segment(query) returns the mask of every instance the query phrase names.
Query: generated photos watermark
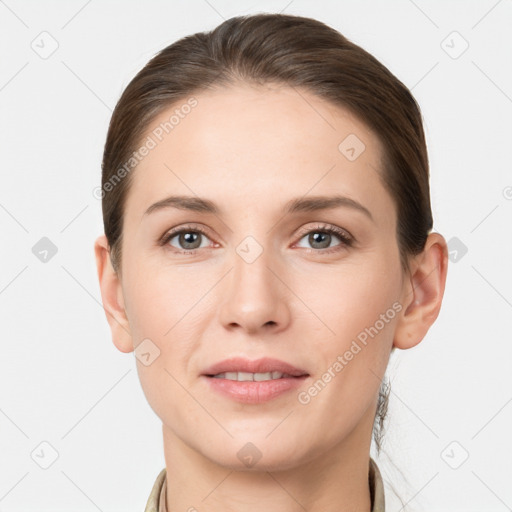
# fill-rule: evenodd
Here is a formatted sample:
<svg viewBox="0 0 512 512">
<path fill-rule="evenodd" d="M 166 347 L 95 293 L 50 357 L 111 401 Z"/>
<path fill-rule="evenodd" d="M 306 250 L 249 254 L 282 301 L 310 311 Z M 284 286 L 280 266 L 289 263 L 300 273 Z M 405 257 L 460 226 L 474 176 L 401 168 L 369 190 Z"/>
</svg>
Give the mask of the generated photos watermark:
<svg viewBox="0 0 512 512">
<path fill-rule="evenodd" d="M 373 325 L 362 330 L 352 342 L 350 347 L 342 355 L 338 355 L 336 359 L 315 383 L 306 390 L 301 391 L 297 397 L 300 404 L 306 405 L 326 387 L 329 382 L 341 372 L 356 355 L 360 353 L 367 344 L 369 340 L 374 338 L 403 308 L 401 302 L 395 301 L 390 308 L 380 315 Z"/>
<path fill-rule="evenodd" d="M 198 104 L 198 100 L 194 97 L 190 97 L 186 102 L 182 104 L 179 108 L 175 108 L 173 112 L 168 119 L 160 123 L 145 139 L 141 146 L 131 154 L 129 158 L 117 170 L 102 186 L 97 187 L 93 190 L 93 194 L 96 199 L 102 199 L 107 193 L 112 191 L 118 183 L 130 173 L 164 138 L 176 128 L 180 123 Z"/>
</svg>

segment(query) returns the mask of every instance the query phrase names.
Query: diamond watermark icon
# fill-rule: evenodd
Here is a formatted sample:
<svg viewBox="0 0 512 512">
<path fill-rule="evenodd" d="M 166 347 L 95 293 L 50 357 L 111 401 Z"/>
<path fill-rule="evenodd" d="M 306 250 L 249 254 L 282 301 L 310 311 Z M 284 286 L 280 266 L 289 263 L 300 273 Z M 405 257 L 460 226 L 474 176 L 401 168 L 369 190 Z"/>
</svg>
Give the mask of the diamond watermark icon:
<svg viewBox="0 0 512 512">
<path fill-rule="evenodd" d="M 261 459 L 262 455 L 261 451 L 252 443 L 248 442 L 237 452 L 237 456 L 241 462 L 242 462 L 248 467 L 252 467 Z"/>
<path fill-rule="evenodd" d="M 469 45 L 468 41 L 457 31 L 452 31 L 440 44 L 441 48 L 453 59 L 457 59 L 468 49 Z"/>
<path fill-rule="evenodd" d="M 458 469 L 469 457 L 469 452 L 457 441 L 452 441 L 448 446 L 443 449 L 440 455 L 443 460 L 450 468 L 454 469 Z"/>
<path fill-rule="evenodd" d="M 350 134 L 339 144 L 338 149 L 349 161 L 354 161 L 365 151 L 366 147 L 362 140 L 354 134 Z"/>
<path fill-rule="evenodd" d="M 47 59 L 58 49 L 59 45 L 58 41 L 47 31 L 42 31 L 31 43 L 31 47 L 34 52 L 41 58 L 45 60 Z"/>
<path fill-rule="evenodd" d="M 457 237 L 452 237 L 447 243 L 448 248 L 449 260 L 454 263 L 458 262 L 465 256 L 468 251 L 468 247 Z"/>
<path fill-rule="evenodd" d="M 237 254 L 247 263 L 252 263 L 261 255 L 263 251 L 263 247 L 257 242 L 255 238 L 251 236 L 247 236 L 237 247 L 236 250 Z"/>
<path fill-rule="evenodd" d="M 55 256 L 58 250 L 57 246 L 47 237 L 42 237 L 32 248 L 32 252 L 41 262 L 46 263 Z"/>
<path fill-rule="evenodd" d="M 56 449 L 47 441 L 42 441 L 30 454 L 31 457 L 37 465 L 43 469 L 47 469 L 58 459 L 59 455 Z"/>
<path fill-rule="evenodd" d="M 158 346 L 148 338 L 146 338 L 135 348 L 135 357 L 145 366 L 150 366 L 160 355 L 160 350 Z"/>
</svg>

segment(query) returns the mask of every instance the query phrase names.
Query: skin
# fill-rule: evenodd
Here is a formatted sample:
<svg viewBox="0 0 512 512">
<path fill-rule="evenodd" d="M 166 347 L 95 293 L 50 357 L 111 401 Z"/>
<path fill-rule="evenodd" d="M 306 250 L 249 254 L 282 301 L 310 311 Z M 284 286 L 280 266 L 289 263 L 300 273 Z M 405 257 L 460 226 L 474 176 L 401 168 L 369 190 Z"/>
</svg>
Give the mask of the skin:
<svg viewBox="0 0 512 512">
<path fill-rule="evenodd" d="M 409 349 L 421 341 L 439 314 L 446 278 L 448 253 L 445 240 L 439 233 L 430 233 L 423 253 L 410 259 L 410 274 L 400 268 L 394 201 L 380 180 L 382 147 L 377 135 L 347 111 L 309 93 L 278 85 L 253 86 L 241 84 L 194 95 L 199 103 L 136 167 L 125 207 L 121 272 L 116 275 L 111 266 L 107 239 L 102 235 L 96 240 L 95 251 L 102 298 L 116 348 L 129 353 L 148 337 L 161 353 L 148 367 L 136 359 L 141 384 L 150 405 L 162 421 L 165 460 L 168 480 L 167 509 L 172 512 L 190 509 L 214 511 L 371 511 L 368 478 L 370 442 L 379 389 L 392 348 Z M 200 375 L 209 365 L 232 356 L 256 359 L 266 356 L 281 359 L 307 371 L 310 375 L 299 389 L 262 404 L 242 404 L 212 391 Z M 374 324 L 396 302 L 402 308 L 306 405 L 298 402 L 298 392 L 308 390 L 349 347 L 360 332 Z M 367 207 L 372 218 L 349 206 L 283 215 L 282 208 L 290 199 L 337 193 Z M 189 195 L 209 199 L 221 209 L 217 214 L 166 208 L 144 215 L 149 206 L 170 195 Z M 195 254 L 180 254 L 188 248 L 178 234 L 163 246 L 157 242 L 168 230 L 191 223 L 207 232 L 197 241 Z M 337 147 L 349 134 L 356 134 L 367 148 L 352 162 Z M 323 243 L 307 235 L 324 231 L 317 226 L 336 226 L 351 234 L 354 244 L 347 246 L 334 234 Z M 235 250 L 250 235 L 264 251 L 250 264 Z M 247 467 L 236 455 L 250 441 L 262 454 L 255 466 Z M 155 119 L 146 136 L 177 108 L 175 104 Z"/>
</svg>

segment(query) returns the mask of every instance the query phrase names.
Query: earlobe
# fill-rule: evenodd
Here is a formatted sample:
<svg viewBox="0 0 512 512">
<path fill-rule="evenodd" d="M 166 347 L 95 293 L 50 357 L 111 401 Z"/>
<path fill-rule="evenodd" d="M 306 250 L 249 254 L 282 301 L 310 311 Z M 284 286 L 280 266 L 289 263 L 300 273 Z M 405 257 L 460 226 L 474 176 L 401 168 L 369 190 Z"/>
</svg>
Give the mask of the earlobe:
<svg viewBox="0 0 512 512">
<path fill-rule="evenodd" d="M 393 347 L 404 349 L 412 348 L 422 341 L 431 326 L 438 316 L 443 298 L 447 274 L 448 258 L 447 244 L 443 236 L 438 233 L 431 233 L 428 237 L 424 249 L 421 254 L 417 255 L 412 263 L 410 276 L 405 282 L 402 297 L 404 307 L 396 328 Z"/>
<path fill-rule="evenodd" d="M 118 274 L 114 271 L 110 258 L 110 254 L 108 242 L 105 235 L 101 235 L 96 239 L 94 247 L 95 253 L 97 270 L 104 311 L 111 330 L 113 343 L 120 351 L 125 353 L 132 352 L 134 348 L 124 302 L 121 284 Z"/>
</svg>

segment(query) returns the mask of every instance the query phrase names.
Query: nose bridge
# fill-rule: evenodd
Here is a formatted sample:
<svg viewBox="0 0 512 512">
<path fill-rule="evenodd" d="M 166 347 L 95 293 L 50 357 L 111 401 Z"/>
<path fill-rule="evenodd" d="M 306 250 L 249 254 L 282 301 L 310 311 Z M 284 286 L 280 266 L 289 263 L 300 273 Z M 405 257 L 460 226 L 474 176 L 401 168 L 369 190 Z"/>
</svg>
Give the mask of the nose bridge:
<svg viewBox="0 0 512 512">
<path fill-rule="evenodd" d="M 275 258 L 267 240 L 260 242 L 253 236 L 249 235 L 241 241 L 235 250 L 236 254 L 233 259 L 234 270 L 233 277 L 235 287 L 240 289 L 236 291 L 246 292 L 248 287 L 253 287 L 255 292 L 262 292 L 267 293 L 271 291 L 268 288 L 276 284 L 270 282 L 270 277 L 271 273 L 268 267 L 271 267 L 273 259 L 275 265 Z M 243 286 L 236 286 L 239 284 Z"/>
<path fill-rule="evenodd" d="M 248 235 L 235 248 L 232 260 L 233 270 L 224 293 L 221 310 L 221 321 L 226 327 L 237 325 L 249 331 L 253 332 L 265 326 L 283 327 L 289 320 L 288 308 L 283 293 L 283 286 L 274 274 L 274 267 L 278 268 L 279 264 L 268 237 L 258 240 L 254 236 Z"/>
</svg>

